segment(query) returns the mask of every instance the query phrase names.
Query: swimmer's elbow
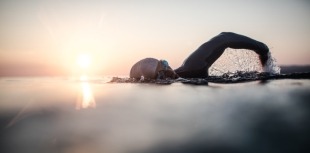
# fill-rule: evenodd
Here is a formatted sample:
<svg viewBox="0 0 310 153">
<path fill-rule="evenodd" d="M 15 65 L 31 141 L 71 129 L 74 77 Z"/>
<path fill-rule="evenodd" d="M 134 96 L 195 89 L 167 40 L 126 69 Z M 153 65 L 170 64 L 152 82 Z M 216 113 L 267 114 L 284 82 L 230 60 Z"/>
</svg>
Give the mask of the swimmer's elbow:
<svg viewBox="0 0 310 153">
<path fill-rule="evenodd" d="M 269 49 L 267 45 L 263 43 L 261 43 L 260 46 L 261 46 L 259 52 L 257 52 L 259 55 L 260 60 L 262 65 L 265 66 L 265 64 L 266 64 L 269 57 Z"/>
<path fill-rule="evenodd" d="M 220 34 L 222 35 L 233 34 L 233 32 L 221 32 Z"/>
</svg>

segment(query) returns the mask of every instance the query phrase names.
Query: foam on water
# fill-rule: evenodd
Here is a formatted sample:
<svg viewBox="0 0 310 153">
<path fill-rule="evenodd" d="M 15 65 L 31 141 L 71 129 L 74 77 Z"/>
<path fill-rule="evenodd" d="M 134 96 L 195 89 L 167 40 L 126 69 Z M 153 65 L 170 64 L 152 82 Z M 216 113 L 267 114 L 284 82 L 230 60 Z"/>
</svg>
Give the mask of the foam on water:
<svg viewBox="0 0 310 153">
<path fill-rule="evenodd" d="M 227 73 L 235 73 L 238 71 L 249 72 L 253 71 L 262 72 L 266 72 L 274 74 L 279 74 L 280 72 L 280 67 L 276 65 L 276 59 L 272 57 L 270 53 L 268 53 L 268 60 L 265 67 L 262 67 L 261 62 L 260 64 L 259 56 L 254 52 L 250 50 L 244 49 L 233 49 L 229 48 L 224 51 L 224 52 L 220 58 L 209 68 L 209 75 L 212 76 L 220 76 Z"/>
</svg>

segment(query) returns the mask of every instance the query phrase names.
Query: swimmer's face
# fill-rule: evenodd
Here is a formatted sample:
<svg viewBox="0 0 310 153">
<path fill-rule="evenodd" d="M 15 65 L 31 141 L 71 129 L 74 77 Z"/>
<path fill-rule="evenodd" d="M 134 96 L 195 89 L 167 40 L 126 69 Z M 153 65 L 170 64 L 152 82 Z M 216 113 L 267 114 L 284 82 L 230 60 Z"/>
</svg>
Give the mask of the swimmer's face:
<svg viewBox="0 0 310 153">
<path fill-rule="evenodd" d="M 163 60 L 160 60 L 159 65 L 158 63 L 158 67 L 157 71 L 158 69 L 157 79 L 166 79 L 170 78 L 171 79 L 175 79 L 179 77 L 174 71 L 175 70 L 172 70 L 167 61 Z"/>
</svg>

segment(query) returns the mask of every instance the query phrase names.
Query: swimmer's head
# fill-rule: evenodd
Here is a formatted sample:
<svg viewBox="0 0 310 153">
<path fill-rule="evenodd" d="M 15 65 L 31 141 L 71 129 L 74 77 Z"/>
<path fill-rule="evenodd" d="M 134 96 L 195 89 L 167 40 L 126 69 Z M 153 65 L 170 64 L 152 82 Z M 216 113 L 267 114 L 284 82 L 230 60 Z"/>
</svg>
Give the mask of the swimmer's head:
<svg viewBox="0 0 310 153">
<path fill-rule="evenodd" d="M 165 60 L 160 60 L 159 63 L 158 68 L 157 79 L 165 79 L 169 78 L 171 79 L 175 79 L 179 77 L 169 65 L 167 61 Z"/>
</svg>

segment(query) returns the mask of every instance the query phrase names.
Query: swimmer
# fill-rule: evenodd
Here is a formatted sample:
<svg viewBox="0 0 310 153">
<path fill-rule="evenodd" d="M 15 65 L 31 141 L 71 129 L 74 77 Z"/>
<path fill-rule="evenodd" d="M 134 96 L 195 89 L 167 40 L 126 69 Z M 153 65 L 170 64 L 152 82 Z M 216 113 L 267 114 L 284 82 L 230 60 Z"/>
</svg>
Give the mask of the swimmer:
<svg viewBox="0 0 310 153">
<path fill-rule="evenodd" d="M 133 65 L 130 72 L 130 77 L 133 78 L 140 79 L 142 75 L 144 78 L 153 79 L 168 79 L 166 78 L 174 79 L 179 77 L 188 78 L 203 78 L 208 77 L 208 70 L 211 65 L 222 55 L 226 48 L 241 49 L 248 49 L 256 52 L 259 56 L 262 66 L 265 66 L 268 59 L 269 48 L 263 43 L 245 36 L 230 32 L 223 32 L 203 44 L 197 49 L 188 57 L 185 60 L 182 65 L 178 68 L 174 70 L 169 66 L 167 61 L 163 60 L 159 60 L 152 58 L 147 58 L 140 61 Z"/>
<path fill-rule="evenodd" d="M 140 78 L 142 77 L 148 79 L 175 79 L 179 77 L 172 68 L 171 68 L 166 60 L 158 60 L 154 58 L 146 58 L 139 61 L 135 64 L 132 67 L 130 73 L 130 78 L 142 79 Z"/>
</svg>

